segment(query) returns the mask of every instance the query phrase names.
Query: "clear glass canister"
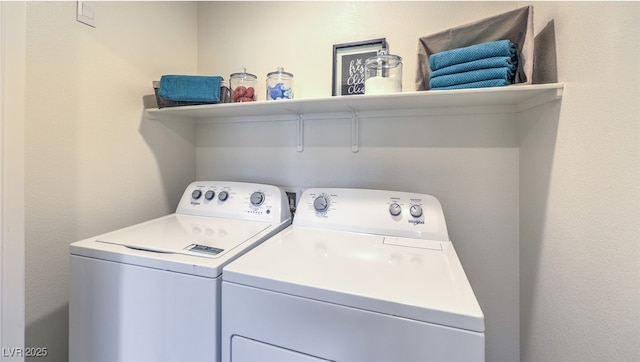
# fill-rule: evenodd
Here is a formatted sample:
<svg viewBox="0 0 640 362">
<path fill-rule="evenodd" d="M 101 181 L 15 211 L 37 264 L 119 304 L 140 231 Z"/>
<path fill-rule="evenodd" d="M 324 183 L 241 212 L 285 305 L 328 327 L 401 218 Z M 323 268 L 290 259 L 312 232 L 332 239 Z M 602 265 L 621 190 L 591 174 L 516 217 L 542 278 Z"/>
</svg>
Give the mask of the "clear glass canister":
<svg viewBox="0 0 640 362">
<path fill-rule="evenodd" d="M 242 72 L 238 73 L 232 73 L 230 76 L 231 98 L 232 102 L 245 102 L 256 101 L 256 96 L 255 89 L 257 81 L 257 77 L 254 75 L 246 72 L 246 68 L 243 68 Z"/>
<path fill-rule="evenodd" d="M 268 73 L 266 82 L 267 88 L 267 100 L 292 99 L 293 97 L 293 74 L 284 71 L 283 67 L 279 67 L 276 71 Z"/>
<path fill-rule="evenodd" d="M 386 49 L 381 49 L 375 57 L 368 58 L 365 63 L 365 94 L 380 94 L 402 92 L 402 58 L 396 55 L 388 54 Z"/>
</svg>

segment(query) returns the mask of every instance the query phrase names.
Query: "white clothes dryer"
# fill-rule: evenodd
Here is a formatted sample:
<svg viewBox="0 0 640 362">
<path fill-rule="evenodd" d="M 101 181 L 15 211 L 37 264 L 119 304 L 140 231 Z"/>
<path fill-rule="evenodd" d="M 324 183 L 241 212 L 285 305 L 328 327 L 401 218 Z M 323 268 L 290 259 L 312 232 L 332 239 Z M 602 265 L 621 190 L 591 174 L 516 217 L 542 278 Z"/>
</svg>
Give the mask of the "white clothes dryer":
<svg viewBox="0 0 640 362">
<path fill-rule="evenodd" d="M 263 241 L 282 230 L 292 222 L 286 194 L 278 187 L 251 183 L 203 181 L 190 184 L 182 196 L 175 213 L 139 224 L 70 244 L 69 361 L 74 362 L 175 362 L 220 361 L 220 298 L 223 267 Z"/>
<path fill-rule="evenodd" d="M 484 316 L 449 238 L 442 208 L 438 200 L 430 195 L 390 191 L 328 188 L 306 190 L 301 197 L 293 224 L 226 267 L 222 285 L 222 360 L 226 362 L 270 361 L 287 362 L 332 361 L 359 362 L 466 361 L 484 361 Z"/>
</svg>

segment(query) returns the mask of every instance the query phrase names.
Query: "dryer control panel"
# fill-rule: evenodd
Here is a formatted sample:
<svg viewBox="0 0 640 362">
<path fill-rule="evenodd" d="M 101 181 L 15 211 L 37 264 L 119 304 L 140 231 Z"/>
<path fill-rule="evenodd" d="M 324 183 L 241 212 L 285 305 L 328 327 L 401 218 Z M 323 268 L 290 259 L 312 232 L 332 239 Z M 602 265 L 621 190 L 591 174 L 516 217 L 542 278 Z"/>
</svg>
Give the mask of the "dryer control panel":
<svg viewBox="0 0 640 362">
<path fill-rule="evenodd" d="M 285 192 L 276 186 L 251 183 L 215 181 L 197 181 L 190 184 L 184 192 L 175 213 L 190 215 L 227 218 L 280 223 L 291 218 L 288 199 Z"/>
<path fill-rule="evenodd" d="M 443 241 L 449 241 L 447 229 L 441 204 L 436 198 L 430 195 L 395 191 L 339 188 L 316 188 L 306 190 L 299 201 L 294 225 L 365 233 Z"/>
</svg>

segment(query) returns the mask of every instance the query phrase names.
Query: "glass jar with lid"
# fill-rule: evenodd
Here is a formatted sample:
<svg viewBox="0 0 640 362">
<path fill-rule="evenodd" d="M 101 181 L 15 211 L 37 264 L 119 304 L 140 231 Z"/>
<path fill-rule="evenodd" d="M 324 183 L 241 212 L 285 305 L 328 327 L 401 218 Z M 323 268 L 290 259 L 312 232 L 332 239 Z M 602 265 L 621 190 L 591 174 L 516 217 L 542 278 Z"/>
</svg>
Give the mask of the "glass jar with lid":
<svg viewBox="0 0 640 362">
<path fill-rule="evenodd" d="M 284 71 L 284 68 L 278 67 L 276 71 L 268 73 L 266 83 L 267 88 L 267 92 L 266 99 L 268 100 L 293 99 L 293 74 Z"/>
<path fill-rule="evenodd" d="M 389 54 L 386 48 L 378 51 L 378 55 L 367 59 L 365 63 L 365 94 L 380 94 L 402 92 L 402 59 L 400 56 Z"/>
<path fill-rule="evenodd" d="M 243 68 L 242 72 L 236 73 L 232 73 L 230 76 L 231 98 L 232 102 L 247 102 L 256 101 L 256 96 L 255 89 L 257 81 L 257 77 L 253 74 L 246 72 L 246 68 Z"/>
</svg>

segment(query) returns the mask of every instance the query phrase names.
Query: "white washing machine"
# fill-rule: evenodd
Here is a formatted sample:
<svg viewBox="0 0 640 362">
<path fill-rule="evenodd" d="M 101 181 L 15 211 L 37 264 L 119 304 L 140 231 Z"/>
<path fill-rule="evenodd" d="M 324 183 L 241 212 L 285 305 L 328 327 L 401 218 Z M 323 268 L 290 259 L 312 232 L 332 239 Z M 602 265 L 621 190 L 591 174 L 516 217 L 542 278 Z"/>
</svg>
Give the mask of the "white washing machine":
<svg viewBox="0 0 640 362">
<path fill-rule="evenodd" d="M 136 225 L 70 244 L 70 292 L 69 361 L 74 362 L 174 362 L 220 361 L 220 298 L 223 267 L 263 241 L 282 230 L 292 222 L 286 194 L 276 186 L 248 183 L 197 181 L 188 186 L 182 197 L 175 213 Z"/>
<path fill-rule="evenodd" d="M 386 191 L 351 189 L 308 189 L 302 195 L 292 225 L 227 266 L 223 275 L 222 292 L 222 360 L 226 362 L 280 362 L 343 361 L 347 362 L 484 361 L 484 316 L 449 238 L 442 208 L 438 200 L 431 195 Z"/>
</svg>

